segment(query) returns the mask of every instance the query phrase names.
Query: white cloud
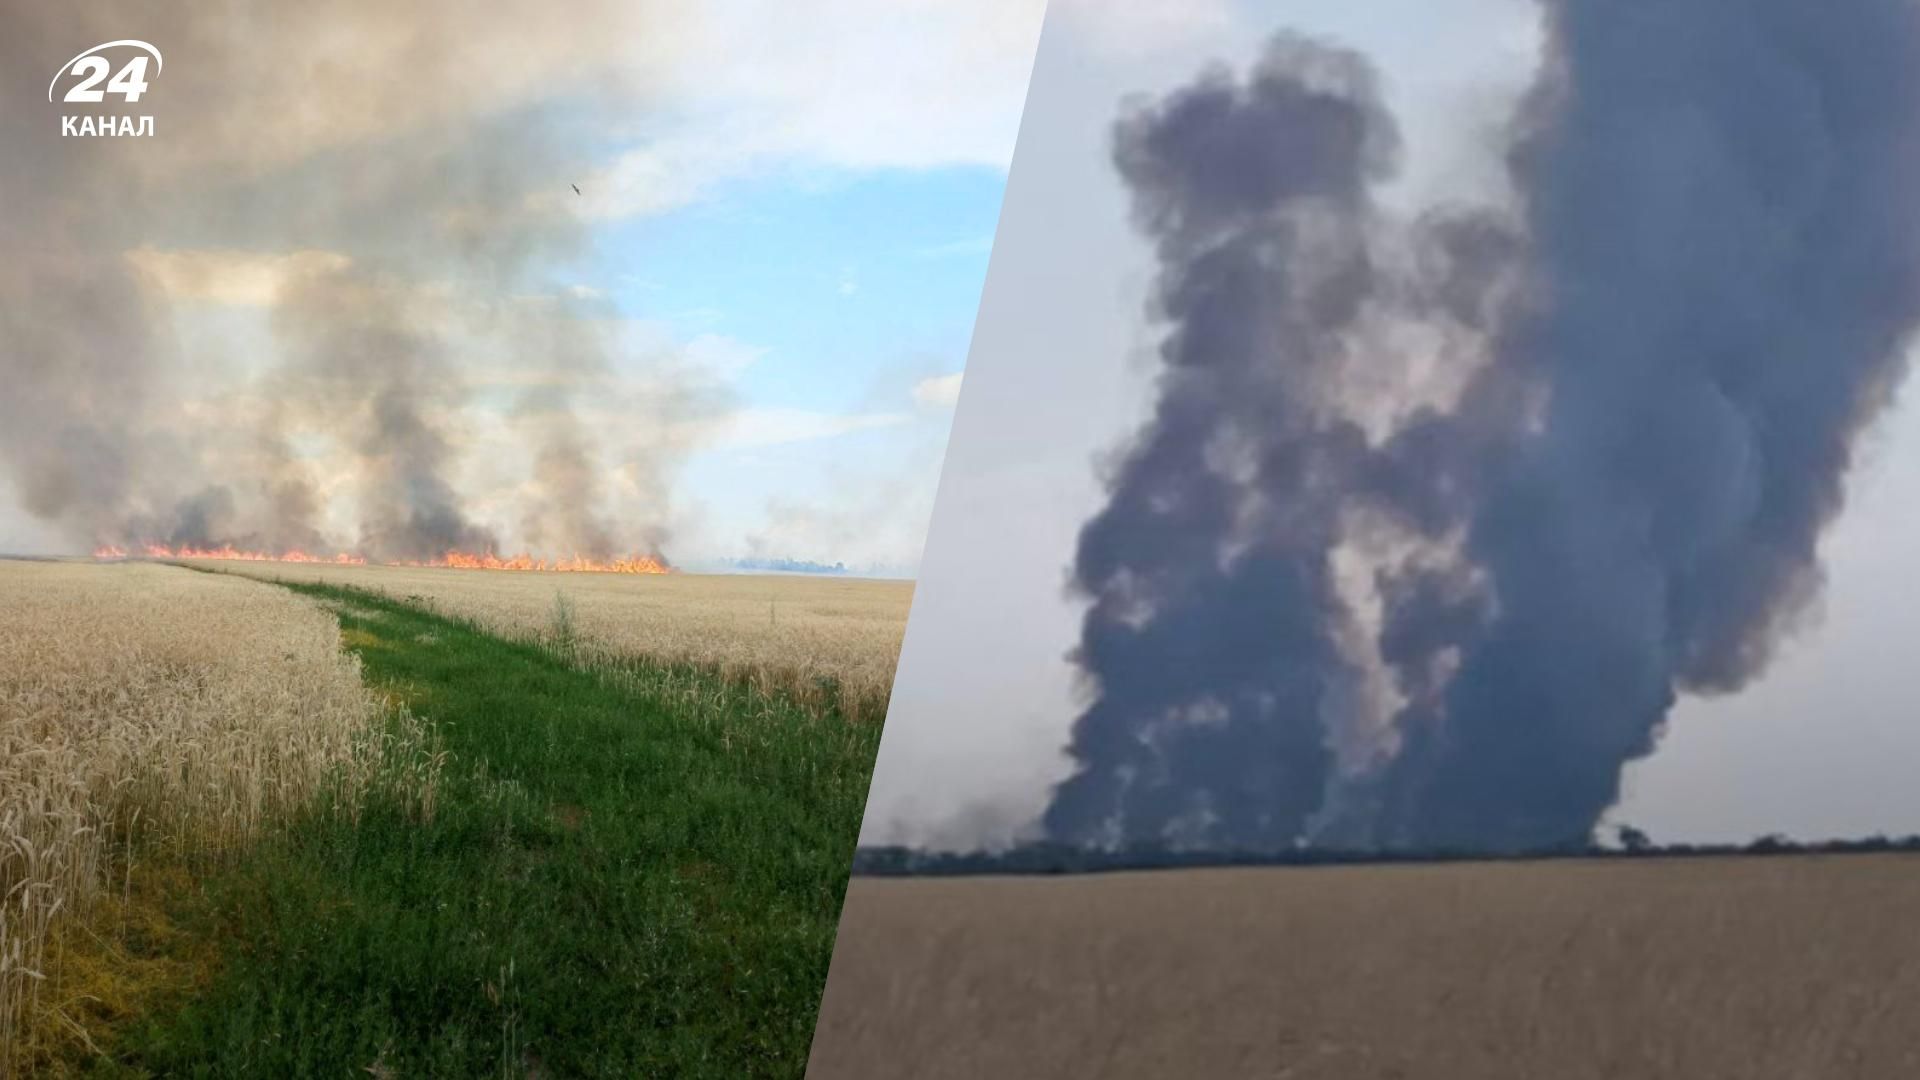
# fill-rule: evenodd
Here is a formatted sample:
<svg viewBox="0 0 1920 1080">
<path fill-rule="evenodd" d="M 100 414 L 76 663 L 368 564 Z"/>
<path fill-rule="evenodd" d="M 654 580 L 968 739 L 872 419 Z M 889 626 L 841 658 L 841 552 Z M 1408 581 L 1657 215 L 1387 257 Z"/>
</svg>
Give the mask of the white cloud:
<svg viewBox="0 0 1920 1080">
<path fill-rule="evenodd" d="M 723 379 L 733 379 L 764 357 L 769 350 L 765 347 L 753 345 L 720 334 L 699 334 L 684 344 L 682 353 L 690 363 Z"/>
<path fill-rule="evenodd" d="M 1002 169 L 1010 162 L 1045 4 L 1043 0 L 835 0 L 814 4 L 775 5 L 747 0 L 717 0 L 679 9 L 689 23 L 678 37 L 678 66 L 666 78 L 664 99 L 671 104 L 669 119 L 581 186 L 589 215 L 612 217 L 662 212 L 695 200 L 712 186 L 769 165 L 861 169 L 978 165 Z"/>
<path fill-rule="evenodd" d="M 1119 57 L 1134 57 L 1187 46 L 1196 41 L 1213 39 L 1236 24 L 1233 0 L 1128 0 L 1120 4 L 1109 0 L 1055 0 L 1056 16 L 1075 30 L 1080 38 L 1104 53 Z"/>
<path fill-rule="evenodd" d="M 722 133 L 717 125 L 711 129 L 669 133 L 645 145 L 625 152 L 584 182 L 582 198 L 585 212 L 589 217 L 612 218 L 663 213 L 692 203 L 711 185 L 749 173 L 759 158 L 748 138 Z M 558 196 L 546 192 L 530 201 L 535 205 L 557 201 Z"/>
<path fill-rule="evenodd" d="M 921 380 L 913 387 L 912 397 L 920 405 L 935 407 L 952 407 L 957 403 L 963 379 L 962 371 L 949 374 L 930 377 Z"/>
</svg>

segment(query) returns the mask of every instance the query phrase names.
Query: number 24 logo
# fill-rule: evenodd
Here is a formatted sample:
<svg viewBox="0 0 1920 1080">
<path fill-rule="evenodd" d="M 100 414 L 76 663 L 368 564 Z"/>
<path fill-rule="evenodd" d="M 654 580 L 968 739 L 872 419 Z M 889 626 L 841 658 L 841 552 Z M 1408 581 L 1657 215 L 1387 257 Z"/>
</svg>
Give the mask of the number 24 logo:
<svg viewBox="0 0 1920 1080">
<path fill-rule="evenodd" d="M 96 54 L 108 49 L 121 46 L 132 46 L 143 50 L 151 56 L 156 74 L 163 69 L 163 61 L 158 49 L 147 42 L 129 39 L 105 43 L 84 51 L 59 69 L 49 87 L 48 100 L 53 100 L 53 90 L 63 76 L 70 74 L 80 76 L 82 80 L 67 92 L 62 100 L 71 103 L 87 103 L 102 102 L 106 93 L 120 94 L 129 103 L 138 101 L 148 88 L 147 75 L 149 55 L 138 55 L 131 58 L 108 80 L 110 65 L 107 59 Z M 104 79 L 107 83 L 104 90 L 96 88 Z"/>
</svg>

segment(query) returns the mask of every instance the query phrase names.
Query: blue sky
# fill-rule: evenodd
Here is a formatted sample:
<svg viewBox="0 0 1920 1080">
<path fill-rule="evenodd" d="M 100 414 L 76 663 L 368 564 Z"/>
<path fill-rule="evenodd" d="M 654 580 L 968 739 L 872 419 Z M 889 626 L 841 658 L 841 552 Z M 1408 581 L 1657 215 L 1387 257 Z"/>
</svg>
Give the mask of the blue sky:
<svg viewBox="0 0 1920 1080">
<path fill-rule="evenodd" d="M 1004 185 L 1004 173 L 990 167 L 956 167 L 800 176 L 781 173 L 726 185 L 695 206 L 600 229 L 579 283 L 603 291 L 624 317 L 662 324 L 683 341 L 715 336 L 744 348 L 756 357 L 731 380 L 740 408 L 747 413 L 788 411 L 872 426 L 769 446 L 717 446 L 695 451 L 682 469 L 681 492 L 710 515 L 697 544 L 702 554 L 728 558 L 749 554 L 907 568 L 917 557 L 912 536 L 923 524 L 935 477 L 927 462 L 929 443 L 944 443 L 951 411 L 914 400 L 916 386 L 962 371 Z M 769 499 L 809 505 L 828 515 L 861 505 L 856 489 L 883 485 L 901 468 L 911 468 L 915 493 L 894 517 L 879 514 L 866 538 L 791 523 L 785 532 L 764 519 Z"/>
<path fill-rule="evenodd" d="M 728 185 L 703 203 L 657 217 L 619 223 L 599 230 L 592 264 L 582 268 L 581 282 L 605 291 L 627 316 L 664 322 L 686 338 L 717 333 L 767 350 L 765 359 L 744 376 L 741 387 L 756 400 L 799 408 L 835 409 L 859 402 L 872 382 L 906 366 L 924 367 L 929 360 L 955 371 L 962 365 L 1004 186 L 1004 174 L 992 168 L 964 166 L 796 179 L 780 174 Z"/>
</svg>

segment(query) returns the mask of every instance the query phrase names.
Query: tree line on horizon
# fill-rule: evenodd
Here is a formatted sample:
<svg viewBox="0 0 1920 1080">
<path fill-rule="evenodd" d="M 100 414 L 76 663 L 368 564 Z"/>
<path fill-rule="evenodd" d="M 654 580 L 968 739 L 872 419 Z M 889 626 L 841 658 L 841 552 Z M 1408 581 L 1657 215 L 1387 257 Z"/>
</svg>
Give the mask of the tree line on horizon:
<svg viewBox="0 0 1920 1080">
<path fill-rule="evenodd" d="M 1580 858 L 1647 858 L 1920 852 L 1920 834 L 1895 837 L 1876 835 L 1862 838 L 1800 841 L 1779 833 L 1766 834 L 1746 843 L 1658 843 L 1634 826 L 1618 826 L 1614 831 L 1616 843 L 1608 846 L 1589 836 L 1544 848 L 1508 851 L 1472 850 L 1343 850 L 1306 847 L 1281 851 L 1226 851 L 1162 848 L 1091 849 L 1050 842 L 1027 843 L 999 851 L 947 852 L 923 851 L 900 845 L 858 847 L 851 871 L 856 876 L 937 876 L 1066 874 L 1111 871 L 1249 866 L 1303 866 L 1476 861 L 1511 861 Z"/>
</svg>

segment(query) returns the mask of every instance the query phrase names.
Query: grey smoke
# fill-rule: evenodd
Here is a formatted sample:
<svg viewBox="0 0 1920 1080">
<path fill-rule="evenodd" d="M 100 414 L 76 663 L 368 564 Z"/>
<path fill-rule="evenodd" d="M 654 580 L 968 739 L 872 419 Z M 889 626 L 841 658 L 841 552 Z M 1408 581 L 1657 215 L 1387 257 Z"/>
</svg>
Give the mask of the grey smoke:
<svg viewBox="0 0 1920 1080">
<path fill-rule="evenodd" d="M 453 452 L 439 417 L 458 408 L 465 396 L 439 341 L 419 327 L 431 324 L 425 316 L 407 309 L 401 289 L 366 281 L 351 272 L 324 272 L 290 284 L 275 310 L 274 328 L 282 344 L 297 401 L 342 435 L 355 454 L 362 533 L 357 548 L 375 560 L 426 560 L 453 550 L 484 551 L 495 548 L 494 537 L 467 519 L 449 478 Z"/>
<path fill-rule="evenodd" d="M 1792 2 L 1620 4 L 1549 0 L 1546 63 L 1514 120 L 1507 155 L 1514 205 L 1441 209 L 1407 222 L 1378 207 L 1397 141 L 1362 58 L 1284 35 L 1243 80 L 1221 70 L 1121 120 L 1114 156 L 1159 259 L 1164 372 L 1155 413 L 1117 466 L 1109 504 L 1082 533 L 1074 581 L 1091 601 L 1078 654 L 1091 702 L 1072 730 L 1075 773 L 1057 788 L 1043 823 L 1057 840 L 1273 848 L 1304 844 L 1515 849 L 1583 839 L 1618 796 L 1622 766 L 1652 750 L 1678 693 L 1733 693 L 1760 674 L 1819 588 L 1818 537 L 1841 510 L 1853 444 L 1899 385 L 1920 298 L 1920 10 L 1903 0 L 1816 7 Z"/>
<path fill-rule="evenodd" d="M 225 4 L 52 5 L 1 0 L 0 142 L 0 404 L 0 460 L 27 511 L 58 528 L 76 548 L 146 542 L 356 552 L 378 559 L 421 559 L 497 546 L 462 476 L 475 450 L 532 468 L 518 505 L 491 514 L 542 523 L 519 539 L 601 556 L 657 544 L 665 524 L 652 516 L 610 527 L 609 494 L 596 475 L 617 468 L 664 475 L 677 458 L 632 445 L 601 449 L 581 423 L 521 427 L 528 445 L 474 445 L 477 398 L 468 375 L 476 342 L 510 340 L 528 346 L 508 359 L 531 376 L 563 368 L 586 380 L 607 378 L 605 364 L 576 365 L 554 333 L 532 341 L 514 332 L 522 295 L 552 288 L 553 267 L 584 248 L 577 206 L 536 196 L 573 171 L 632 106 L 631 46 L 655 6 L 587 0 L 558 20 L 540 4 L 510 3 L 476 21 L 464 5 L 355 2 L 265 21 Z M 241 255 L 317 250 L 342 257 L 292 268 L 265 307 L 274 353 L 221 367 L 177 337 L 168 285 L 128 253 L 158 247 Z M 58 105 L 44 101 L 53 66 L 87 45 L 129 36 L 161 44 L 168 62 L 134 112 L 156 117 L 155 138 L 61 138 Z M 323 439 L 335 452 L 324 476 L 304 440 Z M 327 498 L 345 498 L 352 522 L 326 520 Z"/>
<path fill-rule="evenodd" d="M 530 544 L 560 553 L 602 559 L 619 554 L 614 528 L 599 511 L 606 504 L 602 465 L 576 409 L 579 388 L 605 373 L 605 348 L 583 319 L 572 318 L 539 319 L 527 348 L 551 359 L 548 370 L 562 376 L 554 382 L 526 390 L 517 404 L 516 419 L 535 451 L 534 473 L 542 481 L 524 513 L 522 532 Z"/>
</svg>

